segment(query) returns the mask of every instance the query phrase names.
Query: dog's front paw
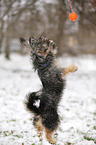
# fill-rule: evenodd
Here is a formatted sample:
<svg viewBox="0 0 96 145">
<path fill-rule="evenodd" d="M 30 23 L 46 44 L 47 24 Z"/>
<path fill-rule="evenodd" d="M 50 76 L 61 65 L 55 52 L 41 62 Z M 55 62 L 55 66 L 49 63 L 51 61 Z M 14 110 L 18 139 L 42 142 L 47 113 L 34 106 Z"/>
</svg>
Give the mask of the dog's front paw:
<svg viewBox="0 0 96 145">
<path fill-rule="evenodd" d="M 70 65 L 69 67 L 69 71 L 70 73 L 74 72 L 78 70 L 78 67 L 75 65 Z"/>
</svg>

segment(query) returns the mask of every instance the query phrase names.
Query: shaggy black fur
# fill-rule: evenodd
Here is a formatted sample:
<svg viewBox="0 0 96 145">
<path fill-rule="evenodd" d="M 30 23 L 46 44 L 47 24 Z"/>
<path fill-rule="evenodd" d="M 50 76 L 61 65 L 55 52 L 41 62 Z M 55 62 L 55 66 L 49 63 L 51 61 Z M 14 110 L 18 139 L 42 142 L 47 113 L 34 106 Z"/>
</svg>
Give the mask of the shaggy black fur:
<svg viewBox="0 0 96 145">
<path fill-rule="evenodd" d="M 52 52 L 55 48 L 55 44 L 51 41 L 48 39 L 40 37 L 41 38 L 36 39 L 32 37 L 29 40 L 29 44 L 32 50 L 31 56 L 32 62 L 33 60 L 34 69 L 37 70 L 38 75 L 42 83 L 42 90 L 41 90 L 37 92 L 30 93 L 27 95 L 27 99 L 26 104 L 28 109 L 37 115 L 40 115 L 42 119 L 42 123 L 45 127 L 45 128 L 49 129 L 53 131 L 58 127 L 59 121 L 59 116 L 57 111 L 58 107 L 58 104 L 61 98 L 65 83 L 64 79 L 61 78 L 62 69 L 56 67 L 55 63 L 54 65 L 55 56 Z M 50 47 L 52 47 L 46 56 L 40 55 L 39 50 L 41 51 L 41 49 L 44 53 L 49 50 L 47 49 Z"/>
</svg>

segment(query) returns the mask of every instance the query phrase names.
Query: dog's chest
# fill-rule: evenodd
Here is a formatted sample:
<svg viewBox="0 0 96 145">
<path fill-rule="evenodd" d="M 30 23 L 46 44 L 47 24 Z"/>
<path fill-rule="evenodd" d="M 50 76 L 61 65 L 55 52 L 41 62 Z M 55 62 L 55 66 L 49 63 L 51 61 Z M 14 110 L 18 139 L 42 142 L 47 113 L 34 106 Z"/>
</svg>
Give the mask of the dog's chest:
<svg viewBox="0 0 96 145">
<path fill-rule="evenodd" d="M 40 79 L 45 89 L 53 91 L 55 91 L 53 90 L 61 92 L 64 86 L 64 82 L 61 76 L 61 71 L 56 69 L 50 69 L 47 71 L 43 72 L 39 74 Z"/>
</svg>

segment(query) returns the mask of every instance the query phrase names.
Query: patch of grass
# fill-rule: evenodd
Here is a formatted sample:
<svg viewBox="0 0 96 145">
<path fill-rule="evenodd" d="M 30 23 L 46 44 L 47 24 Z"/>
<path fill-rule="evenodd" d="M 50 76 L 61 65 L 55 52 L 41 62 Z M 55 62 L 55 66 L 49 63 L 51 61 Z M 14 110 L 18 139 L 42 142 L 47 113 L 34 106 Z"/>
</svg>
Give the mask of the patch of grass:
<svg viewBox="0 0 96 145">
<path fill-rule="evenodd" d="M 7 131 L 6 131 L 1 132 L 5 135 L 3 136 L 8 136 L 13 134 L 13 133 L 12 129 L 11 132 Z"/>
<path fill-rule="evenodd" d="M 11 130 L 11 134 L 13 134 L 13 130 Z"/>
<path fill-rule="evenodd" d="M 19 135 L 12 135 L 15 137 L 19 138 L 23 138 L 23 136 Z"/>
<path fill-rule="evenodd" d="M 74 145 L 74 143 L 68 142 L 67 141 L 67 145 Z"/>
<path fill-rule="evenodd" d="M 94 142 L 96 145 L 96 140 Z"/>
<path fill-rule="evenodd" d="M 96 126 L 95 126 L 92 128 L 96 130 Z"/>
<path fill-rule="evenodd" d="M 55 139 L 57 140 L 58 133 L 55 133 L 54 136 Z"/>
<path fill-rule="evenodd" d="M 94 114 L 96 117 L 96 112 Z"/>
<path fill-rule="evenodd" d="M 24 131 L 24 133 L 28 133 L 28 131 Z M 23 133 L 23 131 L 20 132 Z"/>
<path fill-rule="evenodd" d="M 13 119 L 9 121 L 16 122 L 16 119 Z"/>
<path fill-rule="evenodd" d="M 91 125 L 87 124 L 88 127 L 91 127 L 89 126 Z"/>
<path fill-rule="evenodd" d="M 24 121 L 24 125 L 25 124 L 28 122 Z"/>
<path fill-rule="evenodd" d="M 89 141 L 95 141 L 95 139 L 87 136 L 84 136 L 84 140 L 85 139 Z"/>
</svg>

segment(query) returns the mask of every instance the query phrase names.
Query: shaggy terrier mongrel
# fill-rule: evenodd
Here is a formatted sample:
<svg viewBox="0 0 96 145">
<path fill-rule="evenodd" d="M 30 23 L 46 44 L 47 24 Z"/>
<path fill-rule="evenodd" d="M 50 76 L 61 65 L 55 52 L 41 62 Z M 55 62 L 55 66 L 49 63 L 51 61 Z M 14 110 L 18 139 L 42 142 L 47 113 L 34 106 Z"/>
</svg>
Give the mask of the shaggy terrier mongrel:
<svg viewBox="0 0 96 145">
<path fill-rule="evenodd" d="M 52 137 L 53 133 L 57 128 L 59 124 L 60 120 L 58 113 L 58 103 L 59 103 L 62 96 L 63 89 L 65 88 L 65 76 L 69 73 L 75 72 L 77 70 L 77 66 L 73 65 L 63 68 L 58 67 L 54 60 L 56 60 L 55 55 L 57 51 L 57 49 L 55 43 L 51 40 L 47 39 L 45 35 L 43 34 L 38 38 L 30 37 L 28 41 L 28 42 L 24 39 L 22 38 L 20 39 L 21 43 L 30 48 L 31 53 L 31 57 L 33 62 L 34 69 L 37 70 L 38 75 L 42 83 L 42 89 L 41 89 L 37 92 L 33 92 L 28 94 L 27 96 L 26 103 L 27 108 L 32 112 L 33 112 L 34 116 L 33 123 L 37 130 L 38 134 L 38 135 L 41 139 L 43 130 L 45 130 L 47 140 L 51 143 L 55 145 L 56 141 L 54 141 Z"/>
</svg>

